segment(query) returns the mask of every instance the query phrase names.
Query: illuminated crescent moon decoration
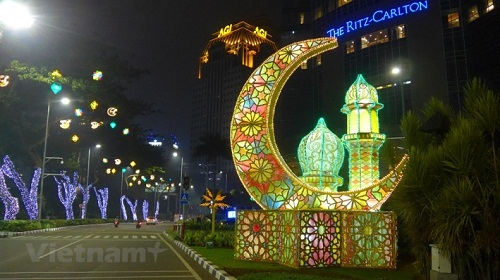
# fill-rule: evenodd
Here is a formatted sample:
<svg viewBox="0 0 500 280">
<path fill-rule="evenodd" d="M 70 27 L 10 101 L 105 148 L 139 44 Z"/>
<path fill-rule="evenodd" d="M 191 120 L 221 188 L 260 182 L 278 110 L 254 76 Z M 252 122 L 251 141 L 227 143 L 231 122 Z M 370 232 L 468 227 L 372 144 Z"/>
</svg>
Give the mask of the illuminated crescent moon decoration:
<svg viewBox="0 0 500 280">
<path fill-rule="evenodd" d="M 109 117 L 110 116 L 113 117 L 117 115 L 118 109 L 114 107 L 110 107 L 107 109 L 107 113 Z"/>
<path fill-rule="evenodd" d="M 6 87 L 9 83 L 9 78 L 11 78 L 7 75 L 0 75 L 0 87 Z"/>
<path fill-rule="evenodd" d="M 69 129 L 71 123 L 71 119 L 66 119 L 64 120 L 60 120 L 60 127 L 63 129 Z"/>
<path fill-rule="evenodd" d="M 273 121 L 274 111 L 279 95 L 287 80 L 302 63 L 315 56 L 326 51 L 336 48 L 338 44 L 336 38 L 318 38 L 294 43 L 284 47 L 269 57 L 258 67 L 254 71 L 244 85 L 237 99 L 231 123 L 230 142 L 234 164 L 239 178 L 252 198 L 265 210 L 299 210 L 316 209 L 345 210 L 377 210 L 388 198 L 401 179 L 408 157 L 404 157 L 394 170 L 371 186 L 354 191 L 336 192 L 328 192 L 319 190 L 301 181 L 286 164 L 279 151 L 274 138 L 274 126 Z"/>
</svg>

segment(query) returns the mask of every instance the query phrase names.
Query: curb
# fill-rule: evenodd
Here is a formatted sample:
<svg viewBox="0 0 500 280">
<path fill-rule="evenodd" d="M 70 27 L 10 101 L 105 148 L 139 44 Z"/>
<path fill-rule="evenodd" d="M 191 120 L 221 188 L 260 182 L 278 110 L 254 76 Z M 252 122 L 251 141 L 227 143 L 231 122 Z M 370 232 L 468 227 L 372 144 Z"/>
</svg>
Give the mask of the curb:
<svg viewBox="0 0 500 280">
<path fill-rule="evenodd" d="M 169 235 L 165 233 L 166 236 L 176 245 L 185 252 L 191 257 L 199 264 L 218 280 L 236 280 L 236 278 L 230 275 L 225 271 L 224 270 L 220 270 L 218 266 L 207 260 L 195 251 L 190 248 L 181 242 L 177 240 L 172 239 Z"/>
</svg>

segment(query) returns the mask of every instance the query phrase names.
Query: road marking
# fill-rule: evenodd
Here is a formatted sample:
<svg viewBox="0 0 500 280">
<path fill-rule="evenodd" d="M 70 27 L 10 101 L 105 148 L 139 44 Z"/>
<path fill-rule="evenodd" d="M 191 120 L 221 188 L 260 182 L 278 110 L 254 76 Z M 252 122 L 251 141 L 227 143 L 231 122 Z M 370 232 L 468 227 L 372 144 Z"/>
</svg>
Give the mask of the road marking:
<svg viewBox="0 0 500 280">
<path fill-rule="evenodd" d="M 140 236 L 143 238 L 141 239 L 147 239 L 148 237 L 144 235 Z"/>
<path fill-rule="evenodd" d="M 135 235 L 131 237 L 134 239 L 137 239 L 137 236 Z"/>
<path fill-rule="evenodd" d="M 151 239 L 156 239 L 157 237 L 153 235 L 149 237 L 153 238 Z"/>
<path fill-rule="evenodd" d="M 128 239 L 129 237 L 130 236 L 126 235 L 122 237 L 125 239 Z"/>
<path fill-rule="evenodd" d="M 77 243 L 81 242 L 83 240 L 78 240 L 76 241 L 61 247 L 57 249 L 47 253 L 47 254 L 40 256 L 39 259 L 41 259 L 45 257 L 62 249 L 70 246 Z"/>
<path fill-rule="evenodd" d="M 100 238 L 100 235 L 97 235 L 93 237 L 94 239 L 99 238 Z"/>
<path fill-rule="evenodd" d="M 176 250 L 173 246 L 172 246 L 165 240 L 163 236 L 160 236 L 160 239 L 164 240 L 163 241 L 172 251 L 181 261 L 185 266 L 192 274 L 194 278 L 198 280 L 202 280 L 201 278 L 196 272 L 184 259 Z"/>
</svg>

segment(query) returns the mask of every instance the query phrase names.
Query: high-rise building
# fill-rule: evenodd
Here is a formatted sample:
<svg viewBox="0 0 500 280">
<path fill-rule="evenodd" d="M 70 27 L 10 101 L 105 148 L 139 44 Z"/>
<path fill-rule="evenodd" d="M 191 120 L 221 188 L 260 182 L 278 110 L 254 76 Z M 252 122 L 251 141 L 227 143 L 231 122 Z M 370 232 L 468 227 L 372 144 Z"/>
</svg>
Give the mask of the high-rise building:
<svg viewBox="0 0 500 280">
<path fill-rule="evenodd" d="M 500 33 L 494 29 L 500 25 L 500 15 L 498 9 L 498 0 L 398 0 L 295 0 L 282 2 L 283 10 L 281 36 L 283 42 L 315 37 L 334 37 L 338 38 L 339 48 L 311 59 L 305 69 L 309 74 L 297 74 L 308 77 L 309 92 L 297 92 L 291 99 L 303 100 L 307 97 L 314 99 L 310 114 L 315 117 L 308 120 L 307 129 L 290 125 L 276 131 L 285 131 L 289 134 L 301 135 L 313 128 L 319 117 L 324 117 L 327 124 L 336 133 L 345 123 L 345 118 L 339 111 L 343 103 L 344 93 L 360 73 L 369 83 L 377 87 L 380 102 L 385 106 L 379 112 L 381 128 L 390 138 L 400 136 L 399 124 L 403 112 L 410 110 L 419 112 L 432 97 L 437 97 L 457 109 L 463 105 L 463 87 L 474 77 L 480 77 L 496 90 L 500 90 Z M 291 124 L 300 123 L 303 117 L 284 110 L 280 117 Z M 297 83 L 283 88 L 292 94 Z M 299 101 L 306 105 L 307 101 Z"/>
<path fill-rule="evenodd" d="M 217 188 L 229 191 L 237 184 L 241 186 L 234 170 L 234 165 L 231 159 L 211 158 L 210 154 L 218 156 L 223 152 L 230 156 L 229 139 L 230 123 L 237 97 L 241 90 L 243 85 L 250 76 L 255 67 L 260 65 L 266 58 L 278 49 L 272 38 L 272 27 L 264 24 L 260 25 L 253 25 L 243 21 L 236 23 L 232 23 L 222 27 L 217 32 L 213 33 L 213 37 L 202 52 L 200 57 L 198 79 L 194 87 L 194 93 L 192 103 L 192 116 L 190 134 L 191 160 L 190 170 L 193 180 L 198 180 L 197 185 L 206 185 L 211 188 L 215 183 Z M 202 147 L 201 156 L 196 150 Z M 200 173 L 206 174 L 203 176 L 192 176 Z"/>
</svg>

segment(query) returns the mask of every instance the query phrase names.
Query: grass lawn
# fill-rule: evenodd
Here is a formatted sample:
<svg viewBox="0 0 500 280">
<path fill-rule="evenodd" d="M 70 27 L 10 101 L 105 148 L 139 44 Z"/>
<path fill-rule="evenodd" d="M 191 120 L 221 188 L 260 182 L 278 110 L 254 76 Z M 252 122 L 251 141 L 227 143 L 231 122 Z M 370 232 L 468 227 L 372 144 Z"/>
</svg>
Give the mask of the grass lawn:
<svg viewBox="0 0 500 280">
<path fill-rule="evenodd" d="M 219 267 L 240 280 L 266 279 L 279 280 L 290 280 L 294 279 L 307 280 L 335 279 L 356 280 L 372 279 L 383 280 L 409 280 L 416 279 L 416 274 L 411 265 L 412 264 L 398 264 L 399 267 L 395 270 L 377 269 L 343 268 L 338 267 L 320 268 L 306 268 L 296 269 L 274 263 L 243 261 L 234 259 L 234 249 L 220 248 L 215 248 L 207 249 L 204 247 L 192 247 L 192 249 Z"/>
</svg>

